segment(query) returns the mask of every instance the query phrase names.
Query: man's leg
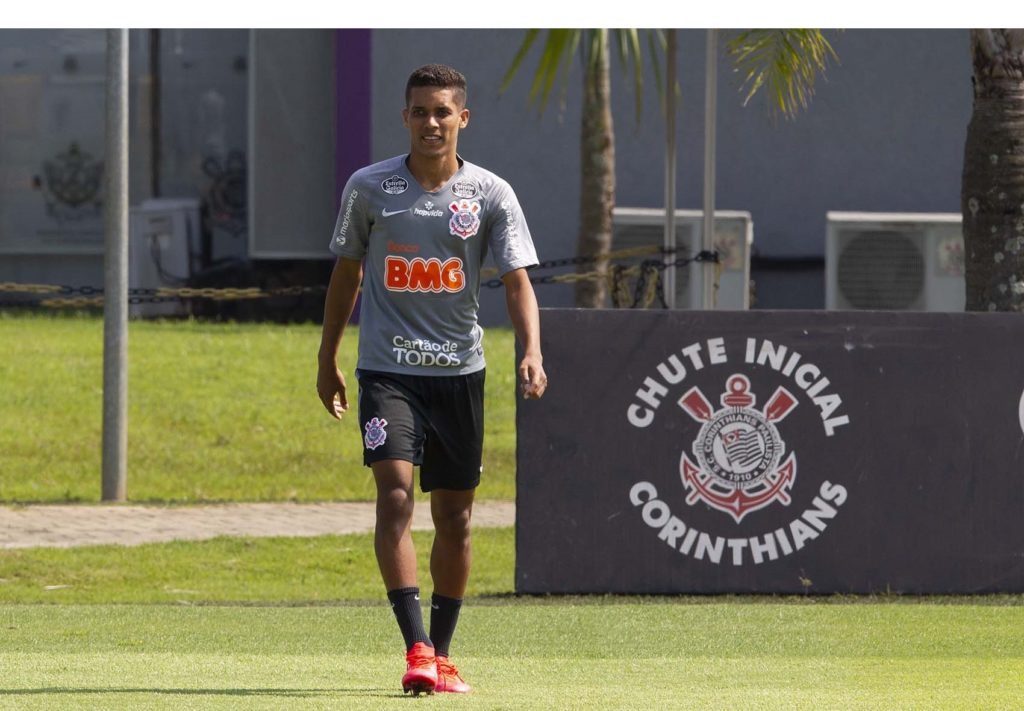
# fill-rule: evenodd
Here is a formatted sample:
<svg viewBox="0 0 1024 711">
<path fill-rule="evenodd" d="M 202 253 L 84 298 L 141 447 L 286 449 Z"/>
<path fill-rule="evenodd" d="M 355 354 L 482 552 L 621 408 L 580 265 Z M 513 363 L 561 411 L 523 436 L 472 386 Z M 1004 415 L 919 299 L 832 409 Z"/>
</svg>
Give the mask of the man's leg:
<svg viewBox="0 0 1024 711">
<path fill-rule="evenodd" d="M 435 592 L 448 598 L 461 599 L 465 592 L 471 564 L 471 546 L 470 523 L 475 489 L 462 491 L 456 490 L 436 489 L 431 492 L 431 512 L 436 532 L 431 555 L 431 572 Z"/>
<path fill-rule="evenodd" d="M 406 644 L 407 671 L 402 680 L 403 690 L 415 693 L 432 691 L 437 683 L 437 674 L 434 650 L 423 624 L 417 576 L 416 556 L 411 534 L 411 525 L 414 502 L 413 493 L 414 479 L 412 462 L 389 459 L 374 462 L 372 466 L 377 488 L 375 543 L 375 552 L 390 602 Z"/>
<path fill-rule="evenodd" d="M 430 632 L 438 662 L 439 680 L 437 690 L 460 693 L 468 692 L 470 688 L 461 677 L 457 669 L 448 662 L 450 644 L 458 619 L 471 565 L 471 545 L 470 522 L 475 489 L 463 491 L 436 489 L 431 492 L 431 508 L 435 529 L 435 537 L 431 557 L 431 573 L 435 589 L 432 598 Z"/>
<path fill-rule="evenodd" d="M 388 459 L 371 464 L 377 489 L 375 537 L 374 541 L 377 560 L 385 586 L 388 591 L 404 588 L 417 587 L 417 568 L 415 552 L 411 534 L 411 526 L 414 504 L 414 476 L 412 463 L 404 460 Z"/>
<path fill-rule="evenodd" d="M 377 488 L 375 541 L 375 553 L 388 596 L 409 651 L 417 641 L 432 646 L 423 624 L 417 577 L 416 555 L 411 535 L 411 526 L 414 503 L 414 479 L 412 463 L 404 460 L 388 459 L 373 463 L 372 468 Z"/>
</svg>

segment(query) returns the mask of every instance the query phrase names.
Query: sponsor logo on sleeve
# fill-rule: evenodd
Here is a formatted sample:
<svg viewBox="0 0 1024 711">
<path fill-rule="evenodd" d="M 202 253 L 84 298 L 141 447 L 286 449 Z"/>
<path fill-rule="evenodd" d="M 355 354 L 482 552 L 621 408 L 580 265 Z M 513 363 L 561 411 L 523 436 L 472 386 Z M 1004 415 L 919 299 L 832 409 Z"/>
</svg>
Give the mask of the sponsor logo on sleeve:
<svg viewBox="0 0 1024 711">
<path fill-rule="evenodd" d="M 673 510 L 650 481 L 635 482 L 628 497 L 646 525 L 657 530 L 657 538 L 684 555 L 718 565 L 728 562 L 735 566 L 757 565 L 790 556 L 824 535 L 848 497 L 847 487 L 820 478 L 818 486 L 806 470 L 801 478 L 813 480 L 797 485 L 797 453 L 788 448 L 779 429 L 804 398 L 818 412 L 825 438 L 831 438 L 851 420 L 842 410 L 843 400 L 817 366 L 804 360 L 800 353 L 765 339 L 746 338 L 742 365 L 730 364 L 725 339 L 715 338 L 692 344 L 668 356 L 644 382 L 625 411 L 629 424 L 643 430 L 655 421 L 661 405 L 674 399 L 677 407 L 660 412 L 665 418 L 682 416 L 681 431 L 692 433 L 679 456 L 678 478 L 688 513 Z M 796 499 L 804 510 L 782 526 L 765 528 L 756 511 L 791 506 Z M 699 386 L 681 388 L 687 377 L 707 368 L 720 391 L 717 408 Z M 764 382 L 772 379 L 786 383 L 765 389 Z M 713 375 L 717 366 L 728 368 L 721 376 Z M 758 388 L 768 397 L 760 406 Z M 760 385 L 747 373 L 758 373 Z M 675 386 L 680 395 L 669 395 Z"/>
<path fill-rule="evenodd" d="M 480 223 L 479 215 L 481 208 L 479 201 L 473 201 L 465 200 L 452 202 L 449 207 L 453 214 L 450 221 L 450 233 L 465 240 L 478 233 Z"/>
<path fill-rule="evenodd" d="M 476 197 L 479 192 L 479 188 L 476 183 L 469 181 L 458 181 L 452 185 L 451 190 L 454 195 L 460 198 L 469 199 Z"/>
<path fill-rule="evenodd" d="M 343 218 L 337 229 L 335 236 L 335 243 L 339 246 L 345 246 L 347 239 L 346 235 L 350 225 L 352 212 L 354 204 L 358 196 L 358 190 L 353 189 L 351 192 L 347 201 Z"/>
<path fill-rule="evenodd" d="M 387 438 L 386 426 L 389 424 L 386 419 L 374 417 L 365 424 L 364 444 L 367 449 L 373 450 L 384 444 Z"/>
<path fill-rule="evenodd" d="M 505 215 L 506 229 L 506 233 L 509 239 L 514 239 L 518 238 L 518 233 L 516 217 L 511 200 L 506 199 L 499 204 Z"/>
<path fill-rule="evenodd" d="M 381 188 L 384 192 L 390 195 L 396 195 L 404 193 L 408 189 L 409 185 L 408 181 L 398 175 L 394 175 L 382 181 Z"/>
<path fill-rule="evenodd" d="M 499 205 L 505 214 L 506 234 L 506 241 L 508 253 L 508 258 L 513 261 L 517 261 L 522 258 L 521 241 L 518 229 L 517 216 L 511 200 L 506 199 Z"/>
<path fill-rule="evenodd" d="M 437 342 L 421 338 L 408 338 L 397 334 L 392 341 L 392 349 L 396 359 L 396 364 L 427 367 L 457 367 L 462 364 L 457 343 L 452 341 Z"/>
<path fill-rule="evenodd" d="M 417 257 L 410 260 L 400 256 L 387 256 L 385 260 L 385 286 L 389 291 L 400 292 L 441 293 L 457 293 L 465 288 L 465 276 L 462 259 L 450 258 L 443 261 L 437 258 L 426 259 Z"/>
</svg>

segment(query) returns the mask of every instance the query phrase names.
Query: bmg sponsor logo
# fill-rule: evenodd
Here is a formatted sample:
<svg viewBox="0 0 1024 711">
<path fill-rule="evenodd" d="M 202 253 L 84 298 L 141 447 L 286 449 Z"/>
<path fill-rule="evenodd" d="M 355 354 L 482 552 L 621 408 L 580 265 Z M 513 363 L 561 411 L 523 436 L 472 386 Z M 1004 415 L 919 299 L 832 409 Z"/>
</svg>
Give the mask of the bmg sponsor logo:
<svg viewBox="0 0 1024 711">
<path fill-rule="evenodd" d="M 766 563 L 795 553 L 826 532 L 828 525 L 848 499 L 847 487 L 825 480 L 819 485 L 809 507 L 784 526 L 758 531 L 755 512 L 772 507 L 789 507 L 797 490 L 797 453 L 783 440 L 783 422 L 800 404 L 799 392 L 818 410 L 824 437 L 820 447 L 851 421 L 842 411 L 842 397 L 831 390 L 831 383 L 816 366 L 785 345 L 752 338 L 737 342 L 731 352 L 741 356 L 742 366 L 730 363 L 730 349 L 723 338 L 691 344 L 668 356 L 644 382 L 625 411 L 628 423 L 641 430 L 650 426 L 661 412 L 667 417 L 683 414 L 686 442 L 679 456 L 678 475 L 687 506 L 702 504 L 724 516 L 705 526 L 717 532 L 700 531 L 692 522 L 698 512 L 673 511 L 653 483 L 641 480 L 632 486 L 628 497 L 646 525 L 657 530 L 657 538 L 683 555 L 715 564 L 730 563 L 735 566 Z M 723 366 L 717 408 L 699 386 L 692 386 L 675 399 L 676 409 L 660 411 L 674 387 L 683 385 L 688 375 Z M 767 389 L 754 378 L 755 366 L 764 366 L 789 379 L 788 385 Z M 759 408 L 759 389 L 769 394 Z"/>
<path fill-rule="evenodd" d="M 398 256 L 388 256 L 385 260 L 385 285 L 388 290 L 397 292 L 454 293 L 462 291 L 465 286 L 465 276 L 462 259 L 450 258 L 444 261 L 437 258 L 422 259 L 418 257 L 411 260 Z"/>
</svg>

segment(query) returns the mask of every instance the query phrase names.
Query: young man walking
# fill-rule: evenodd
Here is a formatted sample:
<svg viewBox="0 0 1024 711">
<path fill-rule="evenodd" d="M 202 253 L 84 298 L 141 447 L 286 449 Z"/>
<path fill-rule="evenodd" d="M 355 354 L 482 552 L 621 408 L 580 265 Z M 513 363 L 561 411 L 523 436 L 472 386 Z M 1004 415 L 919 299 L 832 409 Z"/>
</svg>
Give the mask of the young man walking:
<svg viewBox="0 0 1024 711">
<path fill-rule="evenodd" d="M 410 153 L 358 170 L 346 185 L 330 250 L 338 257 L 327 292 L 317 383 L 318 395 L 329 413 L 339 419 L 349 406 L 346 384 L 337 364 L 337 350 L 362 281 L 363 286 L 357 376 L 359 383 L 358 410 L 364 447 L 364 463 L 372 469 L 377 488 L 375 550 L 386 591 L 406 644 L 407 670 L 402 680 L 404 691 L 465 693 L 471 690 L 448 656 L 470 569 L 470 516 L 482 466 L 484 359 L 482 330 L 477 323 L 481 264 L 489 249 L 505 286 L 508 311 L 525 356 L 517 366 L 523 397 L 541 398 L 547 385 L 541 357 L 537 301 L 525 269 L 537 264 L 534 245 L 514 192 L 504 180 L 457 155 L 458 132 L 469 124 L 465 77 L 445 65 L 427 65 L 413 72 L 407 83 L 402 121 L 410 134 Z M 435 536 L 429 562 L 433 586 L 429 635 L 423 624 L 411 528 L 414 493 L 414 465 L 420 465 L 420 489 L 429 493 Z"/>
</svg>

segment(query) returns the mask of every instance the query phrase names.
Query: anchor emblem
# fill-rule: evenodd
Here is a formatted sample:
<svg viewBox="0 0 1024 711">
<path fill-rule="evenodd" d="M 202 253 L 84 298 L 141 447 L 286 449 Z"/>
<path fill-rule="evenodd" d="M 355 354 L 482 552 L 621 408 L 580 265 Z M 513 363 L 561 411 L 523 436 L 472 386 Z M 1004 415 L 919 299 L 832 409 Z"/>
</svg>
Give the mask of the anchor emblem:
<svg viewBox="0 0 1024 711">
<path fill-rule="evenodd" d="M 755 409 L 756 397 L 750 392 L 751 382 L 744 374 L 733 374 L 726 380 L 726 389 L 720 398 L 722 407 L 715 412 L 711 403 L 697 387 L 692 387 L 677 403 L 689 416 L 702 425 L 691 449 L 696 463 L 683 451 L 680 462 L 680 472 L 683 484 L 688 491 L 686 502 L 690 505 L 703 501 L 714 509 L 727 513 L 738 523 L 749 513 L 766 507 L 776 501 L 788 506 L 797 468 L 795 454 L 791 452 L 783 459 L 785 444 L 776 427 L 799 403 L 785 387 L 778 387 L 762 410 Z"/>
</svg>

